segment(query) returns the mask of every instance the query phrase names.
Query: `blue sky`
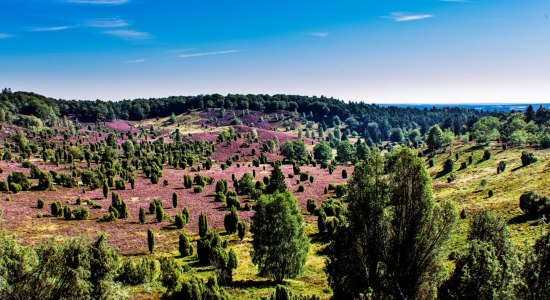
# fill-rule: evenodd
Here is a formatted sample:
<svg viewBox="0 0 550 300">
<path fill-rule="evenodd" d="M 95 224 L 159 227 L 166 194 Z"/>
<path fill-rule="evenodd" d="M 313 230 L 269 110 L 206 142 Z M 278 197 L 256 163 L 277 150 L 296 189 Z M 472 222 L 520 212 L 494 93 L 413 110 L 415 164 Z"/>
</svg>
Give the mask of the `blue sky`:
<svg viewBox="0 0 550 300">
<path fill-rule="evenodd" d="M 288 1 L 140 0 L 0 0 L 0 87 L 33 91 L 57 98 L 118 100 L 145 97 L 215 93 L 279 93 L 334 96 L 341 99 L 383 103 L 502 102 L 550 102 L 550 0 L 439 0 Z"/>
</svg>

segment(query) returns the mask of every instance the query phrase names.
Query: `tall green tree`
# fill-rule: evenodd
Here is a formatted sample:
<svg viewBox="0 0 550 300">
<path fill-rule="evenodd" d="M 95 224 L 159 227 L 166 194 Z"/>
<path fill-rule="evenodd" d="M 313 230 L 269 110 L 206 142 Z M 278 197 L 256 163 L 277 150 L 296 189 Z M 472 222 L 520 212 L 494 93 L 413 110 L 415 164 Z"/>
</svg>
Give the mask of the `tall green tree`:
<svg viewBox="0 0 550 300">
<path fill-rule="evenodd" d="M 490 141 L 499 139 L 500 137 L 499 128 L 500 130 L 500 121 L 496 117 L 488 116 L 480 118 L 477 122 L 473 124 L 471 131 L 472 136 L 478 143 L 483 144 L 487 143 Z"/>
<path fill-rule="evenodd" d="M 296 141 L 287 141 L 281 145 L 281 154 L 288 160 L 295 163 L 299 163 L 306 162 L 308 155 L 307 150 L 303 141 L 298 140 Z"/>
<path fill-rule="evenodd" d="M 523 275 L 525 280 L 525 284 L 522 293 L 526 299 L 530 299 L 534 300 L 539 299 L 550 299 L 550 235 L 548 232 L 539 238 L 536 242 L 532 250 L 527 255 L 524 266 Z"/>
<path fill-rule="evenodd" d="M 287 192 L 270 195 L 262 195 L 258 201 L 256 208 L 256 212 L 252 219 L 251 231 L 253 240 L 252 262 L 258 267 L 260 276 L 268 277 L 272 278 L 278 282 L 282 282 L 286 278 L 294 278 L 300 274 L 304 267 L 309 249 L 309 242 L 305 230 L 305 224 L 296 200 L 293 195 Z"/>
<path fill-rule="evenodd" d="M 433 201 L 430 178 L 421 159 L 411 149 L 402 148 L 392 153 L 388 160 L 392 164 L 384 164 L 383 160 L 378 152 L 373 153 L 368 163 L 359 162 L 348 185 L 349 190 L 348 199 L 350 203 L 348 215 L 348 224 L 340 226 L 329 251 L 326 269 L 335 299 L 348 299 L 359 298 L 363 295 L 370 294 L 375 298 L 395 298 L 416 299 L 420 297 L 430 296 L 433 292 L 437 273 L 440 269 L 443 243 L 447 240 L 457 217 L 454 209 L 448 202 L 441 206 L 437 205 Z"/>
<path fill-rule="evenodd" d="M 473 216 L 467 240 L 469 245 L 466 253 L 457 259 L 455 269 L 449 280 L 444 283 L 440 289 L 439 296 L 443 299 L 514 299 L 523 298 L 517 292 L 522 285 L 521 270 L 521 262 L 510 240 L 505 220 L 486 210 L 484 210 Z"/>
<path fill-rule="evenodd" d="M 154 250 L 155 240 L 153 231 L 149 228 L 148 227 L 147 233 L 147 237 L 148 249 L 151 254 L 152 254 Z"/>
<path fill-rule="evenodd" d="M 338 144 L 337 149 L 337 153 L 336 160 L 341 163 L 345 163 L 354 160 L 355 154 L 355 152 L 353 146 L 347 141 L 343 141 Z"/>
<path fill-rule="evenodd" d="M 440 127 L 437 124 L 430 128 L 430 129 L 427 134 L 426 143 L 431 150 L 438 150 L 443 144 L 443 132 Z"/>
<path fill-rule="evenodd" d="M 328 143 L 324 141 L 319 142 L 321 143 L 316 144 L 313 150 L 313 154 L 315 159 L 319 162 L 325 162 L 332 159 L 333 158 L 332 149 Z"/>
<path fill-rule="evenodd" d="M 280 167 L 280 162 L 275 162 L 269 178 L 269 182 L 267 186 L 266 187 L 266 192 L 268 193 L 283 192 L 287 190 L 287 187 L 285 181 L 285 177 Z"/>
</svg>

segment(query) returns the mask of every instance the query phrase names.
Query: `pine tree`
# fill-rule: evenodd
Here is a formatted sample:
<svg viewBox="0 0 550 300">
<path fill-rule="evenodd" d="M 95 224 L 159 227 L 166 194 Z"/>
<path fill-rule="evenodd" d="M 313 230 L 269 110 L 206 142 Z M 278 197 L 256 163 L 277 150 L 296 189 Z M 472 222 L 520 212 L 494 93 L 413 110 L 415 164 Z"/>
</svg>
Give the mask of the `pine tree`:
<svg viewBox="0 0 550 300">
<path fill-rule="evenodd" d="M 109 188 L 106 181 L 104 181 L 103 186 L 103 195 L 105 199 L 107 199 L 109 191 Z"/>
<path fill-rule="evenodd" d="M 189 240 L 185 234 L 186 233 L 181 233 L 179 236 L 179 250 L 180 254 L 182 257 L 186 257 L 190 255 L 192 255 L 192 248 L 190 243 Z"/>
<path fill-rule="evenodd" d="M 207 218 L 205 214 L 201 213 L 199 216 L 199 234 L 202 239 L 206 234 L 208 231 L 208 222 Z"/>
<path fill-rule="evenodd" d="M 177 193 L 174 192 L 172 195 L 172 199 L 173 207 L 176 208 L 177 208 L 178 204 L 178 197 Z"/>
<path fill-rule="evenodd" d="M 142 207 L 140 207 L 139 214 L 139 220 L 140 224 L 144 224 L 146 221 L 146 213 L 144 208 Z"/>
<path fill-rule="evenodd" d="M 300 274 L 304 267 L 309 249 L 309 241 L 305 232 L 305 224 L 296 200 L 289 192 L 266 195 L 262 195 L 258 201 L 256 207 L 256 213 L 252 218 L 251 230 L 253 241 L 252 262 L 257 265 L 261 276 L 271 277 L 280 283 L 286 278 L 294 278 Z"/>
<path fill-rule="evenodd" d="M 283 173 L 280 168 L 280 162 L 275 162 L 274 166 L 269 179 L 269 183 L 266 188 L 266 192 L 268 193 L 283 192 L 287 190 L 287 187 L 285 181 L 285 177 Z"/>
<path fill-rule="evenodd" d="M 149 252 L 152 254 L 154 250 L 155 240 L 153 231 L 149 228 L 147 232 L 147 236 L 148 248 Z"/>
</svg>

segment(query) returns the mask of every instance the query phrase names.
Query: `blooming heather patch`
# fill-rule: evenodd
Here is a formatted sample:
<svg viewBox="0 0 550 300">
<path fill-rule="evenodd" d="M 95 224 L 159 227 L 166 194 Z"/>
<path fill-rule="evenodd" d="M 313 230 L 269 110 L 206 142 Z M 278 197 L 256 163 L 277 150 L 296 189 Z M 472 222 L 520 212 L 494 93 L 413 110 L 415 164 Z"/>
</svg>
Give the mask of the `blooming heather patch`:
<svg viewBox="0 0 550 300">
<path fill-rule="evenodd" d="M 109 243 L 124 254 L 138 254 L 147 252 L 146 231 L 149 226 L 156 234 L 158 249 L 162 251 L 174 251 L 177 247 L 178 234 L 182 231 L 176 229 L 169 220 L 157 224 L 154 215 L 146 215 L 146 224 L 138 224 L 139 208 L 148 209 L 150 202 L 155 199 L 161 200 L 169 219 L 187 207 L 190 213 L 190 221 L 184 230 L 189 233 L 194 234 L 198 232 L 198 216 L 202 213 L 207 214 L 210 227 L 222 231 L 224 227 L 224 217 L 227 211 L 223 203 L 214 202 L 215 185 L 207 185 L 200 194 L 183 188 L 183 178 L 186 173 L 193 177 L 197 172 L 191 172 L 189 167 L 184 170 L 165 166 L 158 184 L 152 184 L 150 179 L 145 177 L 140 169 L 136 173 L 134 190 L 127 184 L 127 190 L 116 190 L 128 206 L 130 217 L 112 222 L 96 222 L 100 217 L 107 212 L 111 201 L 111 191 L 105 200 L 101 189 L 90 191 L 88 187 L 67 188 L 56 185 L 56 191 L 29 191 L 16 194 L 0 194 L 0 208 L 4 211 L 0 226 L 16 235 L 17 239 L 24 244 L 35 244 L 50 238 L 62 239 L 83 234 L 94 236 L 101 230 L 110 236 Z M 228 181 L 230 189 L 233 190 L 232 175 L 241 178 L 243 174 L 256 172 L 256 180 L 261 180 L 271 172 L 271 165 L 252 166 L 252 160 L 260 155 L 260 143 L 254 143 L 243 148 L 243 138 L 229 144 L 225 143 L 216 144 L 216 149 L 211 158 L 216 162 L 210 170 L 201 170 L 199 174 L 216 180 L 224 179 Z M 307 199 L 311 198 L 316 199 L 318 203 L 331 196 L 322 193 L 329 183 L 344 183 L 345 179 L 341 179 L 341 169 L 346 168 L 351 175 L 352 166 L 338 166 L 332 175 L 328 175 L 328 170 L 310 166 L 302 166 L 302 171 L 314 176 L 314 182 L 305 181 L 297 184 L 298 176 L 287 178 L 292 171 L 291 165 L 283 165 L 282 169 L 285 174 L 287 186 L 295 195 L 302 210 L 305 211 Z M 110 129 L 120 132 L 140 132 L 130 121 L 118 121 L 95 124 L 84 124 L 80 130 L 66 142 L 86 144 L 105 140 Z M 100 209 L 90 209 L 89 220 L 67 221 L 50 215 L 50 204 L 57 201 L 69 206 L 73 209 L 77 208 L 76 200 L 79 196 L 84 207 L 89 199 L 104 206 Z M 255 128 L 261 141 L 277 138 L 280 143 L 296 139 L 296 133 L 269 130 L 274 123 L 264 122 L 267 126 L 258 128 L 256 125 L 262 113 L 252 112 L 242 118 L 244 123 L 255 123 L 254 128 L 246 125 L 235 126 L 236 132 L 245 134 Z M 215 142 L 221 129 L 208 128 L 201 132 L 184 135 L 184 140 L 206 141 Z M 43 162 L 34 156 L 30 161 L 44 171 L 55 170 L 59 173 L 71 174 L 71 170 L 64 163 L 59 166 Z M 0 165 L 4 171 L 0 179 L 5 180 L 10 172 L 17 171 L 29 174 L 29 168 L 23 168 L 21 163 L 0 161 Z M 66 138 L 62 134 L 67 131 L 67 127 L 58 127 L 58 134 L 49 140 L 60 146 Z M 223 171 L 220 165 L 235 154 L 239 154 L 239 160 Z M 11 137 L 13 131 L 22 129 L 6 124 L 0 132 L 7 137 Z M 157 137 L 163 137 L 166 142 L 171 142 L 169 129 L 156 130 Z M 239 211 L 240 220 L 249 222 L 254 211 Z M 281 160 L 280 152 L 264 153 L 269 161 Z M 172 195 L 175 191 L 178 195 L 179 201 L 177 209 L 172 208 Z M 45 208 L 37 209 L 36 204 L 39 197 L 45 201 Z M 81 170 L 87 169 L 86 163 L 78 161 L 74 164 Z M 201 114 L 203 118 L 210 115 L 217 116 L 218 112 L 209 111 Z M 238 196 L 242 204 L 251 201 L 245 196 Z M 128 137 L 120 135 L 117 143 L 121 144 Z M 303 185 L 305 191 L 297 192 L 299 185 Z M 166 187 L 161 183 L 165 180 L 169 183 Z M 92 168 L 99 168 L 100 165 L 92 164 Z M 44 218 L 37 218 L 38 213 L 42 214 Z M 33 186 L 39 182 L 33 178 Z M 148 140 L 153 140 L 152 136 L 148 134 Z M 144 138 L 139 135 L 138 142 Z M 228 115 L 227 124 L 231 120 Z M 256 154 L 252 155 L 254 149 Z"/>
</svg>

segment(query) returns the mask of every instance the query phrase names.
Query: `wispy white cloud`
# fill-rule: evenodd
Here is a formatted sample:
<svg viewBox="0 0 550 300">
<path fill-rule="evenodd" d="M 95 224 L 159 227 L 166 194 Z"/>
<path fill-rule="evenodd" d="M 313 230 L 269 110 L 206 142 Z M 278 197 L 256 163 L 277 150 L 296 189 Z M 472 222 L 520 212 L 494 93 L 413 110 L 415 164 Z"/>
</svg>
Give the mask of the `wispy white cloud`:
<svg viewBox="0 0 550 300">
<path fill-rule="evenodd" d="M 126 39 L 139 40 L 148 39 L 151 37 L 149 33 L 148 32 L 144 32 L 128 29 L 121 30 L 123 29 L 119 30 L 114 30 L 106 31 L 103 33 L 113 36 Z"/>
<path fill-rule="evenodd" d="M 394 12 L 389 15 L 385 16 L 385 17 L 393 20 L 397 22 L 403 22 L 419 20 L 425 19 L 432 18 L 435 16 L 431 14 L 410 14 L 399 12 Z"/>
<path fill-rule="evenodd" d="M 0 39 L 4 39 L 12 37 L 12 35 L 4 33 L 0 33 Z"/>
<path fill-rule="evenodd" d="M 169 49 L 164 51 L 165 54 L 175 54 L 184 52 L 188 52 L 194 50 L 191 48 L 182 48 L 180 49 Z"/>
<path fill-rule="evenodd" d="M 91 19 L 85 22 L 85 26 L 101 28 L 107 28 L 124 27 L 129 26 L 129 24 L 126 20 L 119 18 L 100 18 L 98 19 Z"/>
<path fill-rule="evenodd" d="M 71 3 L 82 4 L 101 5 L 119 5 L 124 4 L 129 2 L 129 0 L 64 0 L 64 2 Z"/>
<path fill-rule="evenodd" d="M 216 55 L 226 54 L 242 52 L 244 50 L 224 50 L 226 51 L 222 51 L 204 52 L 195 53 L 181 54 L 176 56 L 176 57 L 181 58 L 187 58 L 198 57 Z"/>
<path fill-rule="evenodd" d="M 133 60 L 129 60 L 123 62 L 126 64 L 137 64 L 146 62 L 146 60 L 144 59 L 137 59 Z"/>
<path fill-rule="evenodd" d="M 41 27 L 31 28 L 30 31 L 35 32 L 39 32 L 56 31 L 60 31 L 72 28 L 69 26 L 54 26 L 52 27 Z"/>
<path fill-rule="evenodd" d="M 327 37 L 332 33 L 328 32 L 309 32 L 305 34 L 307 35 L 317 37 Z"/>
</svg>

